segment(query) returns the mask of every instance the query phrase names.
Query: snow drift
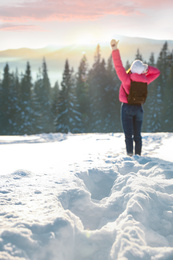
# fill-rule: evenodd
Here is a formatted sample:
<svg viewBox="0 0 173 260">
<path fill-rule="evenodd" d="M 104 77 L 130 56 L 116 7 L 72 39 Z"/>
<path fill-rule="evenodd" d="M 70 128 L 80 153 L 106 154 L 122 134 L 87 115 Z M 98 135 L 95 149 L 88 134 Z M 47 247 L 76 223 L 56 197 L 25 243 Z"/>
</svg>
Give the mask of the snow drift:
<svg viewBox="0 0 173 260">
<path fill-rule="evenodd" d="M 124 138 L 123 134 L 85 134 L 77 135 L 49 134 L 30 136 L 0 136 L 0 155 L 1 159 L 0 170 L 0 260 L 8 260 L 114 260 L 137 260 L 141 259 L 164 260 L 173 260 L 173 160 L 171 152 L 173 144 L 173 133 L 161 133 L 157 134 L 143 134 L 143 156 L 126 157 L 125 152 Z"/>
</svg>

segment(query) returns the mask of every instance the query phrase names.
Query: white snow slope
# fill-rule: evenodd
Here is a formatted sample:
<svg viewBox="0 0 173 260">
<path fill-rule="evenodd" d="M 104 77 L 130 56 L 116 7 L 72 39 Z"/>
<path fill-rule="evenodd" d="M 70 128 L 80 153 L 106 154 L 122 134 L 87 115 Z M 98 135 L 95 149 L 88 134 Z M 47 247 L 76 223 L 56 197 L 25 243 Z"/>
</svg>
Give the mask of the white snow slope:
<svg viewBox="0 0 173 260">
<path fill-rule="evenodd" d="M 173 133 L 143 134 L 143 152 L 142 156 L 127 157 L 125 151 L 124 134 L 119 133 L 115 134 L 83 134 L 79 135 L 49 134 L 30 136 L 0 136 L 0 260 L 111 260 L 137 260 L 141 259 L 150 260 L 173 260 L 173 157 L 172 153 L 173 141 Z"/>
</svg>

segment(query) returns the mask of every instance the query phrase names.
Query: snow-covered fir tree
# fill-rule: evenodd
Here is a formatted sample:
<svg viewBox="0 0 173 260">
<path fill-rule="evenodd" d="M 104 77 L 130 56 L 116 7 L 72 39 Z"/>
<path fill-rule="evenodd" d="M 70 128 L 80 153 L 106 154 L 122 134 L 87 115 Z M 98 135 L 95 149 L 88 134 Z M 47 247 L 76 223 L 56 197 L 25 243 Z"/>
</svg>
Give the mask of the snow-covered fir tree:
<svg viewBox="0 0 173 260">
<path fill-rule="evenodd" d="M 60 91 L 58 81 L 56 82 L 55 83 L 54 87 L 52 87 L 51 91 L 52 107 L 53 118 L 55 119 L 58 113 L 58 107 L 59 93 Z"/>
<path fill-rule="evenodd" d="M 89 119 L 88 113 L 89 109 L 89 105 L 88 86 L 88 69 L 87 60 L 85 55 L 84 54 L 80 62 L 80 63 L 76 77 L 76 93 L 78 106 L 78 110 L 81 115 L 81 132 L 87 132 L 88 129 Z"/>
<path fill-rule="evenodd" d="M 44 58 L 42 65 L 42 72 L 40 78 L 36 81 L 34 89 L 36 97 L 35 98 L 37 101 L 37 113 L 38 113 L 40 118 L 38 124 L 39 122 L 39 127 L 41 132 L 50 132 L 54 131 L 53 115 L 52 110 L 51 90 L 51 87 L 48 75 L 47 66 L 45 59 Z"/>
<path fill-rule="evenodd" d="M 121 131 L 121 125 L 119 113 L 120 113 L 120 105 L 121 105 L 119 101 L 119 91 L 120 81 L 118 78 L 113 65 L 112 57 L 111 55 L 108 59 L 107 63 L 106 72 L 107 81 L 105 89 L 106 109 L 106 113 L 107 115 L 105 119 L 106 131 L 107 132 L 117 132 Z"/>
<path fill-rule="evenodd" d="M 166 87 L 166 90 L 164 95 L 164 99 L 163 104 L 164 102 L 163 116 L 164 120 L 163 121 L 164 123 L 162 127 L 163 130 L 161 131 L 169 132 L 167 131 L 173 132 L 173 123 L 172 119 L 173 105 L 173 50 L 171 54 L 170 52 L 168 56 L 169 68 L 169 72 L 167 75 L 167 79 L 165 83 L 166 83 L 164 87 Z"/>
<path fill-rule="evenodd" d="M 7 63 L 4 68 L 3 80 L 2 81 L 0 92 L 0 116 L 1 134 L 6 134 L 4 135 L 12 134 L 16 134 L 16 117 L 18 110 L 17 104 L 18 100 L 17 95 L 17 90 L 16 88 L 14 75 L 10 73 L 9 66 Z"/>
<path fill-rule="evenodd" d="M 58 111 L 58 115 L 56 121 L 56 131 L 59 132 L 66 133 L 70 132 L 72 133 L 76 133 L 80 132 L 81 126 L 81 115 L 78 110 L 77 103 L 76 95 L 75 80 L 73 69 L 70 69 L 68 60 L 66 60 L 65 65 L 63 76 L 63 79 L 61 84 L 61 88 L 59 94 Z"/>
<path fill-rule="evenodd" d="M 167 83 L 170 72 L 170 67 L 171 69 L 170 62 L 170 57 L 169 59 L 170 54 L 168 49 L 168 45 L 167 42 L 165 42 L 159 54 L 159 56 L 157 62 L 157 66 L 161 72 L 160 76 L 159 77 L 156 82 L 158 82 L 157 89 L 157 98 L 156 102 L 157 110 L 157 127 L 155 127 L 155 131 L 163 131 L 162 129 L 163 126 L 167 121 L 169 119 L 165 118 L 165 112 L 167 109 L 167 102 L 165 94 L 167 90 Z"/>
<path fill-rule="evenodd" d="M 98 45 L 95 52 L 94 63 L 92 68 L 89 72 L 89 87 L 90 109 L 90 132 L 109 132 L 120 131 L 120 121 L 119 117 L 120 109 L 120 103 L 118 97 L 119 87 L 120 83 L 115 72 L 112 61 L 112 57 L 109 57 L 107 64 L 103 58 L 101 61 L 100 46 Z"/>
<path fill-rule="evenodd" d="M 20 86 L 19 97 L 19 107 L 20 111 L 19 112 L 19 116 L 20 124 L 18 128 L 18 132 L 21 134 L 28 134 L 32 133 L 33 127 L 34 113 L 32 105 L 32 83 L 31 68 L 29 62 L 27 62 L 25 74 L 22 77 Z"/>
<path fill-rule="evenodd" d="M 146 102 L 143 107 L 145 112 L 144 115 L 143 126 L 142 130 L 148 132 L 153 132 L 155 128 L 157 125 L 157 106 L 158 106 L 156 101 L 157 99 L 157 81 L 153 81 L 153 82 L 149 84 L 148 89 L 148 94 Z M 150 66 L 156 66 L 155 62 L 154 53 L 151 53 L 148 64 Z"/>
<path fill-rule="evenodd" d="M 141 54 L 139 49 L 137 49 L 137 53 L 136 54 L 135 59 L 143 61 L 143 59 L 142 54 Z"/>
<path fill-rule="evenodd" d="M 104 90 L 104 83 L 101 79 L 101 75 L 105 74 L 106 69 L 105 68 L 105 62 L 101 62 L 100 46 L 98 45 L 96 49 L 95 55 L 94 58 L 94 63 L 91 70 L 89 72 L 89 76 L 88 74 L 89 80 L 88 79 L 89 85 L 89 93 L 90 115 L 89 113 L 90 121 L 90 131 L 93 132 L 101 132 L 103 128 L 103 124 L 102 120 L 103 116 L 102 111 L 104 106 L 103 102 Z"/>
</svg>

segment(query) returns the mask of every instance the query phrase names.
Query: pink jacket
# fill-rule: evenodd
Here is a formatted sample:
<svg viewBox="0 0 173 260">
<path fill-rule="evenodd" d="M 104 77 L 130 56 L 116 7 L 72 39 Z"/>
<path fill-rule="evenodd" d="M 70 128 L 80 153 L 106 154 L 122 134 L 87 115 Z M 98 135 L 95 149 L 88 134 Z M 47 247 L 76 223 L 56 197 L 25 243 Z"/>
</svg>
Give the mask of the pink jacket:
<svg viewBox="0 0 173 260">
<path fill-rule="evenodd" d="M 155 80 L 160 74 L 160 72 L 157 68 L 150 66 L 148 66 L 148 70 L 146 74 L 128 73 L 130 74 L 128 74 L 123 66 L 118 48 L 117 50 L 112 50 L 112 56 L 115 69 L 117 74 L 119 78 L 122 83 L 120 87 L 119 94 L 119 98 L 120 102 L 127 103 L 128 103 L 127 97 L 127 93 L 128 95 L 130 91 L 131 80 L 139 82 L 143 82 L 148 84 Z"/>
</svg>

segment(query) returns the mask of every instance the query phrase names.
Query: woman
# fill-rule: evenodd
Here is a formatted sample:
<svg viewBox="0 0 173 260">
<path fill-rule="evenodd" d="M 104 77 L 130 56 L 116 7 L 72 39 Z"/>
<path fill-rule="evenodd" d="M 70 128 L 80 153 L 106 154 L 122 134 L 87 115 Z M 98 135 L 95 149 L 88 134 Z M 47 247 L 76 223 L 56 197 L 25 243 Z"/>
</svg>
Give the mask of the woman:
<svg viewBox="0 0 173 260">
<path fill-rule="evenodd" d="M 114 38 L 111 42 L 112 52 L 112 56 L 116 72 L 119 78 L 122 83 L 120 87 L 119 94 L 119 99 L 122 104 L 121 113 L 121 117 L 123 129 L 125 136 L 126 150 L 128 155 L 131 156 L 133 155 L 133 139 L 135 143 L 135 155 L 141 155 L 142 143 L 141 131 L 143 118 L 143 109 L 141 104 L 136 105 L 132 105 L 128 103 L 128 96 L 130 92 L 131 85 L 131 81 L 147 83 L 147 85 L 156 79 L 160 75 L 160 71 L 158 69 L 148 65 L 139 60 L 135 60 L 132 64 L 129 70 L 126 72 L 125 68 L 123 67 L 119 51 L 117 47 L 118 43 Z"/>
</svg>

